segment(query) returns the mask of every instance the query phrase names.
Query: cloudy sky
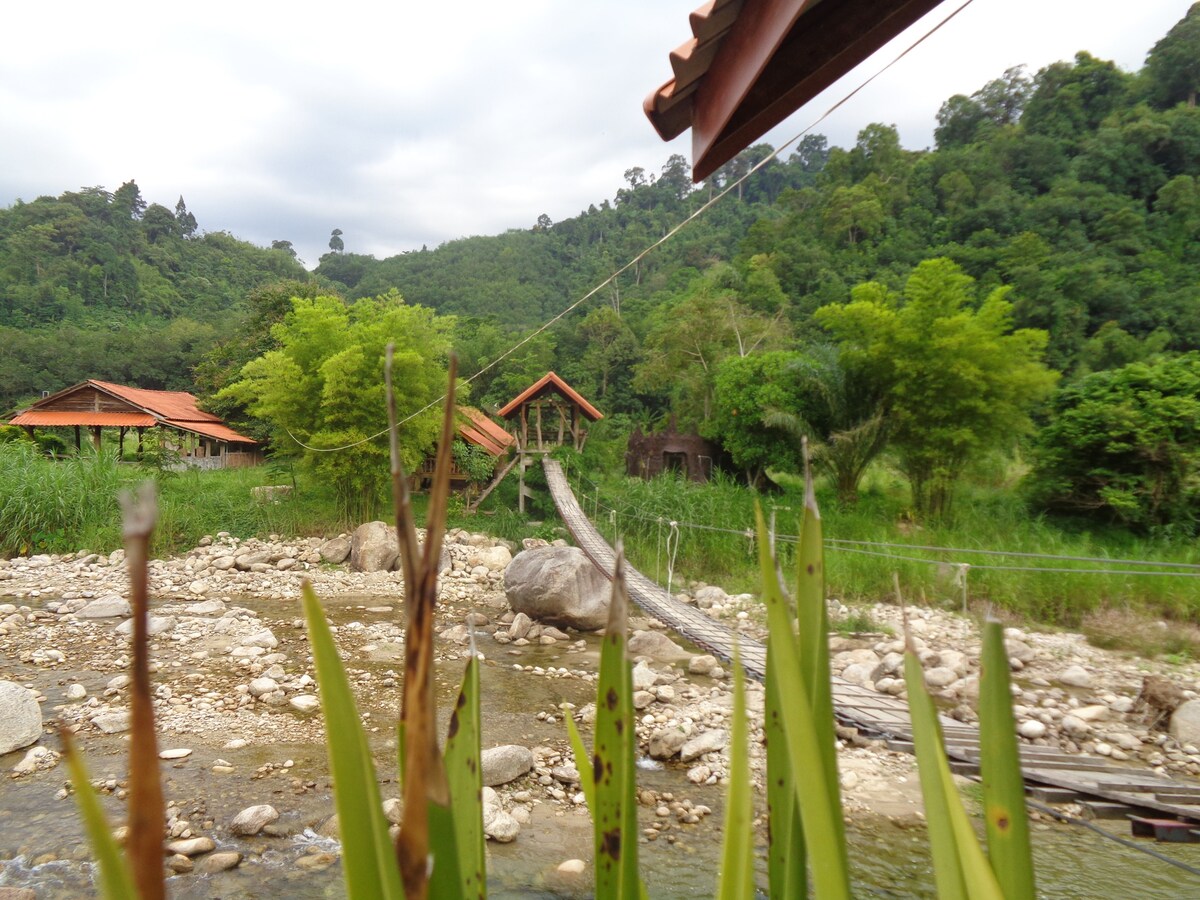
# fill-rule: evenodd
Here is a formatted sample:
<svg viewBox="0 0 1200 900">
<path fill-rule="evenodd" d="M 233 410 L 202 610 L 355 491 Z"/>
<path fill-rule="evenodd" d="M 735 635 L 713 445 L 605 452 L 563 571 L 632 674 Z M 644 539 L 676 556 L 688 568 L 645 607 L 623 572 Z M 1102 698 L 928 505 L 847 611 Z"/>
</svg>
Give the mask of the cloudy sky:
<svg viewBox="0 0 1200 900">
<path fill-rule="evenodd" d="M 690 36 L 687 15 L 702 0 L 534 0 L 415 3 L 212 1 L 187 3 L 23 3 L 5 11 L 7 39 L 0 57 L 0 206 L 97 184 L 112 190 L 133 177 L 147 200 L 172 207 L 181 193 L 204 230 L 223 230 L 261 245 L 287 238 L 311 266 L 325 250 L 331 228 L 342 228 L 347 250 L 382 256 L 467 236 L 530 227 L 542 212 L 558 221 L 615 194 L 628 167 L 657 172 L 672 152 L 690 157 L 689 135 L 662 144 L 640 110 L 644 97 L 671 75 L 667 53 Z M 928 147 L 938 106 L 953 93 L 971 93 L 1012 65 L 1025 64 L 1031 71 L 1085 49 L 1130 71 L 1141 67 L 1147 50 L 1188 10 L 1188 0 L 977 0 L 948 25 L 815 130 L 837 145 L 850 145 L 863 124 L 894 123 L 908 148 Z M 777 147 L 959 4 L 949 2 L 768 136 Z"/>
</svg>

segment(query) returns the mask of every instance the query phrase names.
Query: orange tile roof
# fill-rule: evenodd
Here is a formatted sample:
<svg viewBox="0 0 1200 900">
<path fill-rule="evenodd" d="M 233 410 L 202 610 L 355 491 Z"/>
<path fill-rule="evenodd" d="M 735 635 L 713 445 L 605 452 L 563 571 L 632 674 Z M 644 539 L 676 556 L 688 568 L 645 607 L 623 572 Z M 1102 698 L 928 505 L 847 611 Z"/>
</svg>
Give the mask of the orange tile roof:
<svg viewBox="0 0 1200 900">
<path fill-rule="evenodd" d="M 256 440 L 242 435 L 221 423 L 203 422 L 195 422 L 183 420 L 165 419 L 164 423 L 173 427 L 216 439 L 221 441 L 257 444 Z"/>
<path fill-rule="evenodd" d="M 135 412 L 73 412 L 31 409 L 18 414 L 8 422 L 12 425 L 48 427 L 77 425 L 82 426 L 119 427 L 148 427 L 156 425 L 157 421 L 152 415 Z"/>
<path fill-rule="evenodd" d="M 604 418 L 602 414 L 555 373 L 551 371 L 544 376 L 499 410 L 497 414 L 503 418 L 510 418 L 520 406 L 531 400 L 549 393 L 557 392 L 579 406 L 584 415 L 594 422 Z"/>
<path fill-rule="evenodd" d="M 472 407 L 458 406 L 457 411 L 469 421 L 458 423 L 458 433 L 465 439 L 484 448 L 492 455 L 497 457 L 503 455 L 516 439 L 481 411 Z"/>
<path fill-rule="evenodd" d="M 157 415 L 162 418 L 194 422 L 205 422 L 220 423 L 221 419 L 213 414 L 201 411 L 197 406 L 196 398 L 191 393 L 180 391 L 162 391 L 136 388 L 95 380 L 90 380 L 86 383 Z"/>
<path fill-rule="evenodd" d="M 259 443 L 227 427 L 218 416 L 198 409 L 196 397 L 187 392 L 142 389 L 90 379 L 44 398 L 12 418 L 8 424 L 46 427 L 79 425 L 92 427 L 151 426 L 163 424 L 226 442 Z M 123 401 L 134 409 L 127 412 L 70 411 L 43 408 L 85 387 L 90 387 Z"/>
</svg>

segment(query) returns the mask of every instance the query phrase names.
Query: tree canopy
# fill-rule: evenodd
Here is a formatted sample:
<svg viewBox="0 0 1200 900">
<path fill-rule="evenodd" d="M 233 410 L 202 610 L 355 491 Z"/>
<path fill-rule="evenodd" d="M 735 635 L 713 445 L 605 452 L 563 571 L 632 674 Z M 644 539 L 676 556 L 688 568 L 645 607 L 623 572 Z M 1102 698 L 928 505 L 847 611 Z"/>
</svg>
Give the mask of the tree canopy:
<svg viewBox="0 0 1200 900">
<path fill-rule="evenodd" d="M 278 346 L 244 365 L 240 379 L 217 395 L 241 404 L 270 425 L 276 448 L 297 454 L 334 486 L 349 522 L 371 518 L 390 471 L 386 423 L 384 360 L 387 343 L 395 343 L 393 371 L 398 414 L 403 423 L 399 430 L 400 455 L 407 470 L 415 469 L 436 440 L 441 411 L 433 401 L 444 391 L 452 320 L 423 307 L 406 305 L 397 292 L 361 299 L 348 306 L 338 297 L 295 298 L 283 321 L 271 329 Z"/>
</svg>

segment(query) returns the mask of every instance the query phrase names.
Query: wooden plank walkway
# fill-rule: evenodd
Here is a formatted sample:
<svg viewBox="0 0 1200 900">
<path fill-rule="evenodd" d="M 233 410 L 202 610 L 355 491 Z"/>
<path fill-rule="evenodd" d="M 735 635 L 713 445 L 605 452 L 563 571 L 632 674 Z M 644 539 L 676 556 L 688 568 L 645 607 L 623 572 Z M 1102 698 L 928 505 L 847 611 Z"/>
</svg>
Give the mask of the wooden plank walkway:
<svg viewBox="0 0 1200 900">
<path fill-rule="evenodd" d="M 1134 765 L 1121 765 L 1107 758 L 1066 754 L 1054 748 L 1021 744 L 1022 771 L 1027 783 L 1043 784 L 1080 797 L 1098 797 L 1137 809 L 1154 811 L 1200 822 L 1200 782 L 1175 780 Z M 680 602 L 636 570 L 626 565 L 626 579 L 630 597 L 644 612 L 698 646 L 731 663 L 735 631 L 695 607 Z M 833 676 L 831 688 L 838 720 L 889 740 L 894 749 L 911 750 L 912 730 L 906 702 Z M 551 495 L 563 521 L 579 547 L 605 576 L 611 579 L 617 555 L 581 509 L 559 462 L 547 457 L 542 461 Z M 978 774 L 979 730 L 943 716 L 941 720 L 947 754 L 963 774 Z M 737 633 L 740 656 L 747 675 L 761 682 L 766 676 L 766 647 L 761 642 Z"/>
</svg>

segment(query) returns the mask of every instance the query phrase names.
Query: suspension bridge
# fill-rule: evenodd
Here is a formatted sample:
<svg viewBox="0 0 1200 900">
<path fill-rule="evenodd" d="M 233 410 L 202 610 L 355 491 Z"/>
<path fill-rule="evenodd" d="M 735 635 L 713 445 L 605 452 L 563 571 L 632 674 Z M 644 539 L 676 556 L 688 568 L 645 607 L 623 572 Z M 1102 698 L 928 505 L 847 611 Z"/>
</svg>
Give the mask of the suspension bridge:
<svg viewBox="0 0 1200 900">
<path fill-rule="evenodd" d="M 1081 802 L 1094 818 L 1131 819 L 1135 834 L 1153 834 L 1163 840 L 1184 840 L 1200 838 L 1200 783 L 1170 778 L 1133 765 L 1123 766 L 1108 758 L 1069 754 L 1055 748 L 1021 744 L 1020 753 L 1028 793 L 1035 799 L 1053 803 Z M 695 607 L 682 602 L 640 572 L 626 565 L 625 570 L 629 596 L 644 612 L 695 645 L 731 663 L 735 639 L 746 675 L 762 682 L 766 672 L 766 645 L 739 633 Z M 912 751 L 912 727 L 906 702 L 834 676 L 831 684 L 836 717 L 843 724 L 882 739 L 893 749 Z M 582 509 L 558 460 L 543 456 L 543 465 L 550 494 L 561 518 L 577 545 L 595 566 L 611 580 L 617 554 Z M 945 749 L 954 769 L 961 774 L 979 775 L 979 733 L 976 727 L 941 717 Z"/>
</svg>

